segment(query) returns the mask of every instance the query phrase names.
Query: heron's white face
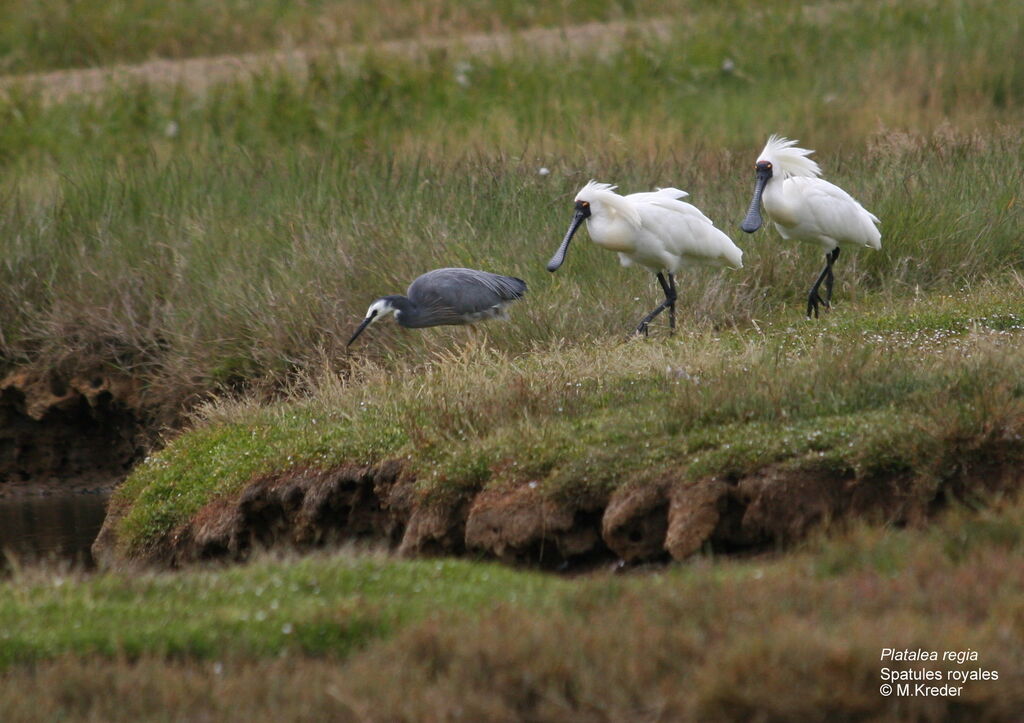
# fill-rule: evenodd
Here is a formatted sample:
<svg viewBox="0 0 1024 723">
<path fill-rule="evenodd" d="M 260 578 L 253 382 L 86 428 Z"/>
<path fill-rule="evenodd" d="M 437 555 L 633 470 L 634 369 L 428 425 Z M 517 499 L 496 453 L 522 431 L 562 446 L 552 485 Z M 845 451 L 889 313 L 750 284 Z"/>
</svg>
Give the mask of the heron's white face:
<svg viewBox="0 0 1024 723">
<path fill-rule="evenodd" d="M 388 299 L 382 299 L 375 300 L 369 307 L 366 314 L 366 318 L 371 323 L 376 320 L 385 316 L 390 313 L 394 313 L 397 309 Z"/>
<path fill-rule="evenodd" d="M 368 309 L 365 317 L 350 339 L 347 345 L 351 345 L 360 334 L 370 325 L 376 320 L 385 316 L 390 313 L 396 312 L 397 308 L 389 298 L 381 298 L 374 301 Z"/>
</svg>

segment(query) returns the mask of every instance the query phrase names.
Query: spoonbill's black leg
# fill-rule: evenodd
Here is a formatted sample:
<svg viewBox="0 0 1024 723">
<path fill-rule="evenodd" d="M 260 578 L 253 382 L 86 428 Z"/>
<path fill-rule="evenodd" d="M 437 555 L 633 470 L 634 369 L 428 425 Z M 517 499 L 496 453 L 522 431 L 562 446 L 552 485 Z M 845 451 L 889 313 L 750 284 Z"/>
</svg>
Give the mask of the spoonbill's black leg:
<svg viewBox="0 0 1024 723">
<path fill-rule="evenodd" d="M 825 283 L 826 289 L 826 308 L 830 307 L 832 296 L 834 281 L 834 277 L 832 267 L 839 256 L 840 248 L 837 246 L 832 253 L 831 260 L 827 265 L 828 273 Z"/>
<path fill-rule="evenodd" d="M 832 270 L 832 264 L 835 257 L 831 252 L 826 253 L 826 265 L 820 274 L 815 283 L 811 288 L 808 296 L 807 317 L 810 318 L 813 312 L 814 318 L 818 318 L 819 314 L 818 309 L 819 305 L 823 306 L 826 310 L 830 309 L 830 301 L 824 299 L 819 295 L 819 290 L 823 282 L 828 278 L 829 282 L 826 286 L 829 299 L 831 296 L 831 286 L 833 277 Z"/>
<path fill-rule="evenodd" d="M 665 277 L 658 273 L 658 279 L 664 293 L 668 302 L 668 306 L 670 322 L 670 328 L 673 332 L 675 328 L 675 304 L 677 296 L 674 274 L 666 272 L 665 276 L 667 276 L 668 284 L 665 283 Z"/>
<path fill-rule="evenodd" d="M 674 274 L 667 273 L 671 294 L 671 302 L 669 307 L 670 321 L 670 328 L 673 334 L 676 326 L 676 303 L 677 295 Z"/>
<path fill-rule="evenodd" d="M 674 304 L 676 300 L 676 293 L 674 287 L 674 279 L 671 287 L 661 272 L 657 272 L 657 278 L 666 296 L 666 300 L 663 302 L 642 319 L 636 329 L 636 334 L 642 334 L 646 336 L 648 332 L 648 324 L 659 314 L 667 308 L 672 309 L 670 313 L 670 320 L 674 318 Z"/>
</svg>

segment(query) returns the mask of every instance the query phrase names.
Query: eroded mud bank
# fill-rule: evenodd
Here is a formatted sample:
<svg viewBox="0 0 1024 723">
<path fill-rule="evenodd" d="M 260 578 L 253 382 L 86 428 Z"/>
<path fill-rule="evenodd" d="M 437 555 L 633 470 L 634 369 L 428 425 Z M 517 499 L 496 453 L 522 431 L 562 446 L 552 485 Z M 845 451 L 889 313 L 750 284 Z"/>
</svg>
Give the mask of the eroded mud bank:
<svg viewBox="0 0 1024 723">
<path fill-rule="evenodd" d="M 667 475 L 661 483 L 619 489 L 606 497 L 563 501 L 544 494 L 541 485 L 507 486 L 440 502 L 422 496 L 401 462 L 394 461 L 371 467 L 344 467 L 328 470 L 296 469 L 256 479 L 237 496 L 212 502 L 165 539 L 157 541 L 135 561 L 175 566 L 208 559 L 243 560 L 256 549 L 281 547 L 305 549 L 357 540 L 384 544 L 404 555 L 469 555 L 554 568 L 612 560 L 635 562 L 686 558 L 704 548 L 724 552 L 758 551 L 790 543 L 825 525 L 854 518 L 894 524 L 920 523 L 956 499 L 972 501 L 1020 488 L 1022 475 L 1015 465 L 998 463 L 954 471 L 942 481 L 906 475 L 870 478 L 776 467 L 739 479 L 686 481 Z M 118 551 L 116 536 L 118 510 L 111 512 L 93 549 L 100 563 L 113 564 L 127 561 Z"/>
<path fill-rule="evenodd" d="M 38 373 L 24 371 L 11 374 L 0 380 L 0 496 L 83 489 L 110 489 L 126 476 L 134 463 L 143 455 L 146 420 L 136 382 L 128 377 L 103 372 L 65 377 L 56 372 Z"/>
</svg>

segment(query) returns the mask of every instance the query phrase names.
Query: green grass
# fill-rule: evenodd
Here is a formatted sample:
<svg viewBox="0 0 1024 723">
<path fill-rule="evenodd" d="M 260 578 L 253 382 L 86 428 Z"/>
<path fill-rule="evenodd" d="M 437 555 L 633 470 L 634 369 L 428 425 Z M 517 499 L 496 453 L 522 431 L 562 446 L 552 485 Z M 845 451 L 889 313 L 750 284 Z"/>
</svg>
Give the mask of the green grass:
<svg viewBox="0 0 1024 723">
<path fill-rule="evenodd" d="M 486 720 L 595 718 L 827 720 L 865 718 L 876 720 L 1012 720 L 1024 702 L 1022 633 L 1024 506 L 1007 501 L 983 512 L 952 510 L 927 529 L 897 530 L 858 526 L 830 539 L 810 539 L 786 555 L 712 560 L 624 575 L 597 572 L 569 580 L 478 563 L 447 561 L 408 562 L 347 552 L 296 559 L 262 558 L 244 565 L 172 573 L 105 574 L 76 578 L 45 570 L 24 571 L 0 585 L 0 668 L 0 703 L 8 720 L 241 717 L 258 721 L 305 718 L 419 720 L 460 716 Z M 883 647 L 978 652 L 977 662 L 926 665 L 932 670 L 996 670 L 999 680 L 968 682 L 960 696 L 937 698 L 884 697 L 878 694 Z"/>
<path fill-rule="evenodd" d="M 238 660 L 287 654 L 343 657 L 375 640 L 442 610 L 452 614 L 469 614 L 498 601 L 532 606 L 566 583 L 493 565 L 455 561 L 399 561 L 352 551 L 347 554 L 289 559 L 267 558 L 245 567 L 205 569 L 179 574 L 104 574 L 84 577 L 30 569 L 0 584 L 0 669 L 64 655 L 136 658 L 147 654 L 177 659 Z"/>
<path fill-rule="evenodd" d="M 538 480 L 546 494 L 579 499 L 657 477 L 740 476 L 767 466 L 849 473 L 862 480 L 910 474 L 937 488 L 966 467 L 1019 462 L 1024 425 L 1022 329 L 1022 15 L 1012 1 L 797 4 L 781 1 L 655 6 L 669 16 L 660 35 L 640 30 L 584 52 L 519 44 L 503 56 L 453 49 L 396 55 L 378 46 L 344 57 L 312 56 L 303 73 L 272 69 L 202 88 L 120 80 L 96 94 L 51 97 L 35 80 L 5 85 L 0 98 L 0 372 L 29 367 L 66 376 L 112 369 L 132 375 L 151 419 L 190 427 L 137 468 L 117 493 L 122 552 L 146 550 L 210 501 L 236 494 L 255 477 L 302 464 L 320 468 L 402 458 L 424 494 L 446 499 L 492 486 Z M 318 555 L 172 573 L 128 572 L 88 576 L 25 570 L 0 582 L 0 707 L 6 719 L 567 719 L 1010 719 L 1021 710 L 1021 505 L 987 500 L 995 509 L 953 512 L 928 529 L 859 528 L 773 557 L 729 561 L 711 556 L 646 575 L 562 580 L 475 563 Z M 583 3 L 221 3 L 7 3 L 0 29 L 0 68 L 19 73 L 121 62 L 638 18 L 644 7 Z M 624 344 L 623 336 L 658 299 L 653 280 L 582 240 L 556 276 L 542 269 L 566 228 L 573 192 L 590 178 L 620 183 L 623 192 L 676 185 L 745 248 L 745 269 L 727 274 L 681 273 L 680 331 Z M 736 227 L 749 199 L 755 155 L 772 131 L 801 139 L 826 172 L 882 219 L 883 252 L 844 255 L 837 270 L 836 310 L 816 323 L 802 320 L 803 295 L 822 262 L 816 250 L 784 244 L 770 228 L 742 239 Z M 459 328 L 412 331 L 376 324 L 349 353 L 342 347 L 373 297 L 401 291 L 421 271 L 450 264 L 486 268 L 526 278 L 531 292 L 483 342 Z M 881 646 L 974 649 L 1005 677 L 954 700 L 883 699 L 877 693 Z"/>
<path fill-rule="evenodd" d="M 46 0 L 34 4 L 4 3 L 0 37 L 0 73 L 19 73 L 143 61 L 155 58 L 172 59 L 351 43 L 507 30 L 630 17 L 636 14 L 630 3 L 612 4 L 581 0 L 552 3 L 494 0 L 454 3 L 396 0 L 372 5 L 351 1 L 313 0 L 301 3 L 278 0 L 231 0 L 227 2 L 193 0 L 171 3 L 155 3 L 133 0 L 111 4 L 97 1 Z M 646 8 L 650 12 L 665 12 L 671 4 L 655 3 Z"/>
</svg>

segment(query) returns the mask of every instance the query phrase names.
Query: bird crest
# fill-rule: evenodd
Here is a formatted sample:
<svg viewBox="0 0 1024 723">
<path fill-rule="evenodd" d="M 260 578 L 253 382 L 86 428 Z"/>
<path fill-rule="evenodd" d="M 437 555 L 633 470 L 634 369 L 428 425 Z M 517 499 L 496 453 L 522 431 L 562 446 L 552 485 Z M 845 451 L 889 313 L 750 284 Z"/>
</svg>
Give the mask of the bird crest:
<svg viewBox="0 0 1024 723">
<path fill-rule="evenodd" d="M 627 199 L 615 192 L 616 185 L 597 182 L 591 179 L 576 195 L 575 201 L 587 201 L 593 204 L 602 204 L 623 217 L 630 223 L 638 228 L 641 224 L 641 219 L 639 213 Z"/>
<path fill-rule="evenodd" d="M 576 201 L 585 200 L 589 200 L 599 194 L 606 192 L 614 193 L 618 186 L 606 183 L 601 183 L 591 179 L 588 183 L 583 186 L 578 193 L 575 199 Z"/>
<path fill-rule="evenodd" d="M 773 134 L 768 140 L 757 161 L 768 161 L 772 164 L 774 174 L 784 179 L 793 176 L 818 177 L 822 173 L 817 163 L 808 157 L 814 151 L 796 147 L 798 141 L 789 139 Z"/>
</svg>

